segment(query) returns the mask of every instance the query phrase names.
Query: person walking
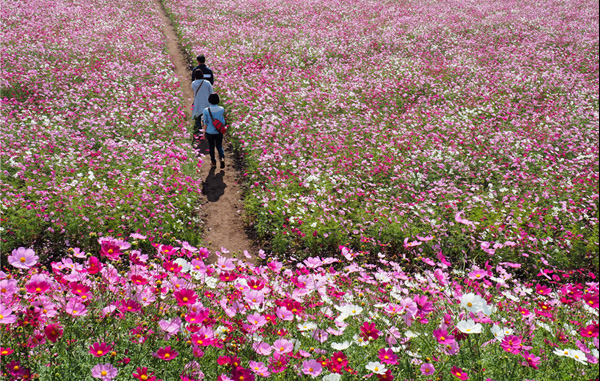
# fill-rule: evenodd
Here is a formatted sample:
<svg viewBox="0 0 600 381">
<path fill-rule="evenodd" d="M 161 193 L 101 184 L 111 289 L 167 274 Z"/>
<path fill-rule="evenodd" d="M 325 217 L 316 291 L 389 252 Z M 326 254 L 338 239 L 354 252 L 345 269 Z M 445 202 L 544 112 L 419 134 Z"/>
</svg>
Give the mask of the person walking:
<svg viewBox="0 0 600 381">
<path fill-rule="evenodd" d="M 202 112 L 210 105 L 208 101 L 209 95 L 213 94 L 213 88 L 209 81 L 204 79 L 204 75 L 202 71 L 195 71 L 195 79 L 191 85 L 194 94 L 193 113 L 192 113 L 194 120 L 194 136 L 199 135 L 200 131 L 202 128 Z"/>
<path fill-rule="evenodd" d="M 225 168 L 225 154 L 222 146 L 223 140 L 223 135 L 217 130 L 213 124 L 213 120 L 218 119 L 224 126 L 226 125 L 225 116 L 225 109 L 219 105 L 220 101 L 219 95 L 215 93 L 209 95 L 208 100 L 210 104 L 203 112 L 204 123 L 206 127 L 205 132 L 205 137 L 209 144 L 209 150 L 211 161 L 211 168 L 216 168 L 215 148 L 217 149 L 220 160 L 220 167 L 221 169 Z"/>
<path fill-rule="evenodd" d="M 196 71 L 201 71 L 203 74 L 203 78 L 209 81 L 211 85 L 214 85 L 214 76 L 213 71 L 209 68 L 207 66 L 205 62 L 206 60 L 204 55 L 200 55 L 196 57 L 198 64 L 198 65 L 192 69 L 192 81 L 196 80 L 195 79 L 195 75 Z"/>
</svg>

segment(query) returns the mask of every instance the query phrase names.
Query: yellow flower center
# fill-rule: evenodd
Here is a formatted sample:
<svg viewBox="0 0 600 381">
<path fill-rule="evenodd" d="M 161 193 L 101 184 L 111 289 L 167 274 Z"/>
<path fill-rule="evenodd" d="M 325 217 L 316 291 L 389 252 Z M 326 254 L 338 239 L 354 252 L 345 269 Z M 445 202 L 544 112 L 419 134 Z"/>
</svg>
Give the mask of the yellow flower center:
<svg viewBox="0 0 600 381">
<path fill-rule="evenodd" d="M 37 292 L 41 292 L 41 288 L 40 287 L 36 287 L 35 291 Z"/>
<path fill-rule="evenodd" d="M 102 372 L 101 370 L 101 375 L 104 376 L 108 375 L 107 374 L 107 371 L 103 370 Z"/>
<path fill-rule="evenodd" d="M 109 249 L 107 252 L 109 253 L 107 254 L 113 254 L 114 253 L 113 249 Z"/>
<path fill-rule="evenodd" d="M 163 356 L 166 358 L 170 358 L 170 355 L 171 354 L 167 353 Z"/>
<path fill-rule="evenodd" d="M 102 355 L 103 353 L 103 351 L 102 350 L 98 350 L 97 353 L 98 355 Z"/>
<path fill-rule="evenodd" d="M 26 262 L 26 258 L 25 257 L 21 257 L 20 260 L 21 264 L 22 263 Z"/>
<path fill-rule="evenodd" d="M 187 303 L 188 299 L 187 297 L 183 297 L 182 299 L 185 303 L 186 301 Z"/>
<path fill-rule="evenodd" d="M 148 376 L 144 375 L 142 375 L 141 374 L 140 379 L 144 381 L 148 379 Z"/>
</svg>

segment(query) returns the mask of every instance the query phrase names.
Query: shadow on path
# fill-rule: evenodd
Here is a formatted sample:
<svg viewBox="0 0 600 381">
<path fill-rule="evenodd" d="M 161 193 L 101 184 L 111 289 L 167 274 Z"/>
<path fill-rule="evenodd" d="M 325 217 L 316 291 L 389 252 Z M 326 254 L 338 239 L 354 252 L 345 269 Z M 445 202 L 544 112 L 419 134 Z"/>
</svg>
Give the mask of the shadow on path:
<svg viewBox="0 0 600 381">
<path fill-rule="evenodd" d="M 225 189 L 227 186 L 224 181 L 225 170 L 220 170 L 217 174 L 215 168 L 211 168 L 208 175 L 204 181 L 202 191 L 204 195 L 206 195 L 208 202 L 217 202 L 221 196 L 225 193 Z"/>
</svg>

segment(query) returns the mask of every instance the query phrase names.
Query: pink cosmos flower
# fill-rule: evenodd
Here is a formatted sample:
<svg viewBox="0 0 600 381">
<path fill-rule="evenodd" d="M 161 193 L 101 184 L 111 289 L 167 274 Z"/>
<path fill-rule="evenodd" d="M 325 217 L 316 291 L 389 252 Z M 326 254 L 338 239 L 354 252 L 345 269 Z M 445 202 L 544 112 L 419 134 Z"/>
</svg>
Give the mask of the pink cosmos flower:
<svg viewBox="0 0 600 381">
<path fill-rule="evenodd" d="M 307 360 L 302 363 L 302 372 L 307 375 L 311 375 L 311 376 L 315 377 L 321 374 L 322 372 L 322 366 L 319 362 L 314 359 L 309 359 L 311 360 Z"/>
<path fill-rule="evenodd" d="M 284 321 L 289 321 L 293 320 L 294 314 L 285 307 L 279 307 L 276 311 L 276 313 L 277 317 Z"/>
<path fill-rule="evenodd" d="M 89 353 L 90 353 L 95 357 L 100 357 L 104 356 L 109 353 L 112 349 L 113 348 L 105 343 L 102 343 L 96 342 L 89 347 Z"/>
<path fill-rule="evenodd" d="M 462 213 L 463 215 L 464 211 L 460 211 L 455 214 L 455 221 L 462 224 L 469 226 L 475 227 L 475 225 L 473 222 L 466 219 L 462 218 Z"/>
<path fill-rule="evenodd" d="M 473 280 L 480 280 L 486 277 L 487 275 L 487 271 L 479 269 L 477 270 L 475 270 L 469 273 L 469 278 Z"/>
<path fill-rule="evenodd" d="M 109 381 L 116 377 L 118 373 L 118 369 L 113 366 L 109 363 L 105 364 L 98 364 L 92 368 L 91 373 L 92 371 L 92 377 L 100 379 L 103 381 Z"/>
<path fill-rule="evenodd" d="M 422 244 L 422 242 L 418 241 L 408 242 L 409 238 L 407 237 L 406 237 L 403 245 L 405 249 L 407 249 L 413 247 L 418 246 Z"/>
<path fill-rule="evenodd" d="M 263 342 L 258 342 L 260 343 L 254 343 L 252 348 L 256 351 L 255 352 L 261 355 L 266 356 L 270 355 L 273 351 L 273 347 L 267 343 Z"/>
<path fill-rule="evenodd" d="M 261 327 L 268 323 L 264 316 L 261 315 L 257 313 L 249 315 L 248 315 L 247 319 L 250 324 L 251 325 L 256 329 Z"/>
<path fill-rule="evenodd" d="M 435 373 L 435 369 L 433 365 L 429 363 L 426 363 L 421 365 L 420 369 L 423 375 L 432 375 Z"/>
<path fill-rule="evenodd" d="M 535 354 L 530 353 L 527 351 L 520 355 L 526 360 L 527 364 L 529 367 L 533 367 L 534 369 L 538 369 L 538 366 L 540 362 L 541 358 L 534 355 Z"/>
<path fill-rule="evenodd" d="M 79 300 L 81 299 L 74 298 L 70 298 L 65 308 L 65 312 L 70 315 L 75 317 L 79 316 L 83 316 L 87 315 L 88 310 L 87 312 L 86 306 Z"/>
<path fill-rule="evenodd" d="M 0 304 L 0 324 L 11 324 L 17 321 L 17 317 L 13 314 L 11 309 L 6 307 L 2 304 Z"/>
<path fill-rule="evenodd" d="M 274 342 L 273 347 L 275 353 L 284 354 L 293 351 L 294 346 L 292 342 L 288 340 L 284 339 L 279 339 Z"/>
<path fill-rule="evenodd" d="M 188 289 L 183 289 L 181 290 L 175 291 L 173 295 L 177 301 L 178 305 L 181 306 L 191 305 L 196 303 L 197 297 L 196 293 L 192 290 Z"/>
<path fill-rule="evenodd" d="M 58 324 L 54 323 L 56 324 L 51 324 L 47 326 L 44 328 L 44 332 L 48 340 L 54 343 L 63 335 L 63 327 Z"/>
<path fill-rule="evenodd" d="M 159 348 L 157 352 L 153 353 L 153 356 L 162 359 L 166 361 L 170 361 L 174 359 L 178 356 L 179 353 L 175 351 L 170 347 L 172 346 L 168 346 L 163 348 Z"/>
<path fill-rule="evenodd" d="M 437 255 L 438 260 L 444 265 L 450 267 L 451 265 L 451 264 L 445 257 L 442 252 L 443 251 L 439 251 Z"/>
<path fill-rule="evenodd" d="M 159 326 L 166 334 L 166 336 L 165 340 L 169 340 L 171 336 L 176 334 L 180 331 L 181 325 L 182 322 L 180 318 L 177 317 L 170 320 L 166 320 L 164 319 L 159 321 Z"/>
<path fill-rule="evenodd" d="M 14 279 L 4 279 L 0 280 L 0 298 L 4 299 L 5 298 L 9 298 L 13 295 L 18 291 L 17 281 Z"/>
<path fill-rule="evenodd" d="M 13 250 L 11 255 L 7 258 L 9 263 L 14 267 L 26 270 L 34 266 L 37 262 L 39 258 L 32 249 L 27 249 L 21 246 L 20 248 Z"/>
<path fill-rule="evenodd" d="M 264 363 L 260 362 L 253 361 L 249 361 L 249 369 L 256 374 L 263 374 L 269 371 L 267 367 Z"/>
</svg>

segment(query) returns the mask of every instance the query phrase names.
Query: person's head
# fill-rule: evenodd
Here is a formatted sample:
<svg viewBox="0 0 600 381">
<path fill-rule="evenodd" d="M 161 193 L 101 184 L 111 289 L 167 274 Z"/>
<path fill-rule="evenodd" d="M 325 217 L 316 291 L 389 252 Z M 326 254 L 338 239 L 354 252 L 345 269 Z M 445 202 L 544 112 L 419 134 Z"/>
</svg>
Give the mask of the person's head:
<svg viewBox="0 0 600 381">
<path fill-rule="evenodd" d="M 208 102 L 212 105 L 218 105 L 220 102 L 220 98 L 218 94 L 216 93 L 212 93 L 214 94 L 210 94 L 208 98 Z"/>
<path fill-rule="evenodd" d="M 195 80 L 199 80 L 204 78 L 204 74 L 200 69 L 196 69 L 198 70 L 194 71 L 194 78 Z"/>
<path fill-rule="evenodd" d="M 197 62 L 200 64 L 204 64 L 206 60 L 204 55 L 200 55 L 198 56 L 197 57 Z"/>
</svg>

